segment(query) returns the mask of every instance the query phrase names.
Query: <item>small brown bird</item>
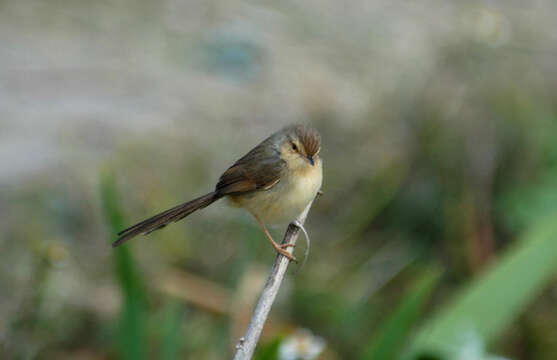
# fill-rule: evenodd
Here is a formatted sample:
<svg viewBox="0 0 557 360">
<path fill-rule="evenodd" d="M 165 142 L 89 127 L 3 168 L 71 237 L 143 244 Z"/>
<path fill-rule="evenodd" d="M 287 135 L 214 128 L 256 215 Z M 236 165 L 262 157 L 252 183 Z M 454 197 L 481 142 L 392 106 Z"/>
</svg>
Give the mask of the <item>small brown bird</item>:
<svg viewBox="0 0 557 360">
<path fill-rule="evenodd" d="M 113 243 L 113 248 L 140 234 L 146 234 L 164 227 L 169 223 L 178 221 L 198 210 L 206 207 L 221 198 L 227 197 L 232 206 L 243 208 L 252 214 L 276 251 L 290 259 L 296 259 L 284 249 L 291 244 L 281 245 L 277 244 L 266 229 L 265 224 L 276 224 L 295 219 L 318 193 L 322 183 L 322 162 L 318 155 L 321 147 L 320 134 L 313 128 L 301 125 L 295 125 L 284 128 L 270 136 L 237 161 L 220 176 L 214 191 L 165 211 L 132 226 L 120 232 L 118 240 Z"/>
</svg>

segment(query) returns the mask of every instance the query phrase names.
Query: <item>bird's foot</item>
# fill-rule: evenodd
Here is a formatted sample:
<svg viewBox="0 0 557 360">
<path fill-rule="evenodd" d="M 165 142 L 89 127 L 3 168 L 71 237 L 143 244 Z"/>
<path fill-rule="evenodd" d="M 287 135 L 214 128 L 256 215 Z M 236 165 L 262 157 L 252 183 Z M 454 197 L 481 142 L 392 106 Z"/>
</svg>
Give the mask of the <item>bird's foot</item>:
<svg viewBox="0 0 557 360">
<path fill-rule="evenodd" d="M 290 260 L 296 263 L 298 263 L 297 259 L 291 254 L 280 246 L 279 246 L 274 250 L 278 253 L 284 256 Z"/>
<path fill-rule="evenodd" d="M 280 247 L 283 249 L 287 249 L 289 247 L 295 247 L 296 245 L 291 243 L 287 243 L 285 244 L 280 244 Z"/>
</svg>

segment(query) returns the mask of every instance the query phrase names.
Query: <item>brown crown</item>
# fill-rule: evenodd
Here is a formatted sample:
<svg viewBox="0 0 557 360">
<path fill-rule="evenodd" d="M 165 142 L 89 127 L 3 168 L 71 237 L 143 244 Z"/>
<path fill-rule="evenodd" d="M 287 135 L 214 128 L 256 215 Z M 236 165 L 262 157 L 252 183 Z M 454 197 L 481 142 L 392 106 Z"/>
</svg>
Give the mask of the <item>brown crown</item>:
<svg viewBox="0 0 557 360">
<path fill-rule="evenodd" d="M 312 156 L 316 155 L 319 151 L 321 146 L 321 138 L 319 133 L 313 128 L 308 126 L 296 125 L 294 130 L 296 134 L 304 148 L 307 156 Z"/>
</svg>

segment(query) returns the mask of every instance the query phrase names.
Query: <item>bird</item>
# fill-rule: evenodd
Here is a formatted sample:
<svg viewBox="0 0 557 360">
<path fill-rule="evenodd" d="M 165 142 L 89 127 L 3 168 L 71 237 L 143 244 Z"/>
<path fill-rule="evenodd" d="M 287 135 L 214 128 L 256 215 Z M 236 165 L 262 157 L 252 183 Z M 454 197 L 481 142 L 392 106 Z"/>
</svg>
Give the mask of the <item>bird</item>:
<svg viewBox="0 0 557 360">
<path fill-rule="evenodd" d="M 321 149 L 321 136 L 315 128 L 308 125 L 295 124 L 286 127 L 272 134 L 235 162 L 220 176 L 213 191 L 162 212 L 125 229 L 118 233 L 118 238 L 111 246 L 116 247 L 141 234 L 146 235 L 171 223 L 179 221 L 196 211 L 204 208 L 223 198 L 227 198 L 229 205 L 247 210 L 254 218 L 276 252 L 295 262 L 295 257 L 285 250 L 293 244 L 276 244 L 265 226 L 279 224 L 295 219 L 321 191 L 323 166 L 319 153 Z"/>
</svg>

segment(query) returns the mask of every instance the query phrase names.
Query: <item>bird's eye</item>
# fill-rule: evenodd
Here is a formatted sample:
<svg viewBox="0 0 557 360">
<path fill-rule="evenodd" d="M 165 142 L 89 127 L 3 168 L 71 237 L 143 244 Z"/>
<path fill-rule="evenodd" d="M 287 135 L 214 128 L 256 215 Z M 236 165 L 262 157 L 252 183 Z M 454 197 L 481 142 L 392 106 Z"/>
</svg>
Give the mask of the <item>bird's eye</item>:
<svg viewBox="0 0 557 360">
<path fill-rule="evenodd" d="M 297 145 L 294 143 L 292 143 L 292 150 L 297 151 L 298 149 Z"/>
</svg>

